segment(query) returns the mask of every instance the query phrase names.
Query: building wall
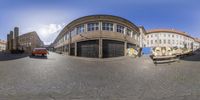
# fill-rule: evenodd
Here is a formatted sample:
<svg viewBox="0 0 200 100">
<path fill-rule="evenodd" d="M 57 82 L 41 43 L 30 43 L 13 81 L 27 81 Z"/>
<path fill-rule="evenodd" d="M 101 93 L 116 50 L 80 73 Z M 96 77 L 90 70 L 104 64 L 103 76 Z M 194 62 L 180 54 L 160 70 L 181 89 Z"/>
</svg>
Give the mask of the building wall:
<svg viewBox="0 0 200 100">
<path fill-rule="evenodd" d="M 91 16 L 83 17 L 73 21 L 64 28 L 53 43 L 54 47 L 57 51 L 66 52 L 70 52 L 70 44 L 75 44 L 75 50 L 76 48 L 76 43 L 78 42 L 92 40 L 99 40 L 100 42 L 103 40 L 114 40 L 121 41 L 125 43 L 129 43 L 137 45 L 139 48 L 140 44 L 140 37 L 139 39 L 140 33 L 138 27 L 136 26 L 132 23 L 125 19 L 119 17 L 107 15 L 93 15 L 95 16 Z M 101 49 L 102 47 L 103 46 L 99 47 Z M 100 43 L 99 43 L 100 45 L 102 44 Z M 98 51 L 101 52 L 101 50 Z"/>
<path fill-rule="evenodd" d="M 19 44 L 19 49 L 27 51 L 31 51 L 35 48 L 43 47 L 44 44 L 43 43 L 40 39 L 36 32 L 31 32 L 24 34 L 20 36 L 19 37 L 19 42 L 18 40 Z"/>
<path fill-rule="evenodd" d="M 7 45 L 9 47 L 5 48 L 8 50 L 6 51 L 19 50 L 25 50 L 25 52 L 30 52 L 35 48 L 43 47 L 44 44 L 43 43 L 39 37 L 36 32 L 33 31 L 33 32 L 26 33 L 19 36 L 19 29 L 20 28 L 16 27 L 14 28 L 14 32 L 12 31 L 9 32 L 11 33 L 7 35 L 7 42 L 8 40 Z"/>
<path fill-rule="evenodd" d="M 194 50 L 196 50 L 200 48 L 200 39 L 196 38 L 194 40 Z"/>
<path fill-rule="evenodd" d="M 6 50 L 6 41 L 0 40 L 0 52 L 1 52 Z"/>
<path fill-rule="evenodd" d="M 147 39 L 146 44 L 147 47 L 155 47 L 159 46 L 163 47 L 161 46 L 175 47 L 182 48 L 187 47 L 185 48 L 193 49 L 194 41 L 194 39 L 192 37 L 184 35 L 179 34 L 172 32 L 153 32 L 151 33 L 147 33 L 146 38 Z"/>
</svg>

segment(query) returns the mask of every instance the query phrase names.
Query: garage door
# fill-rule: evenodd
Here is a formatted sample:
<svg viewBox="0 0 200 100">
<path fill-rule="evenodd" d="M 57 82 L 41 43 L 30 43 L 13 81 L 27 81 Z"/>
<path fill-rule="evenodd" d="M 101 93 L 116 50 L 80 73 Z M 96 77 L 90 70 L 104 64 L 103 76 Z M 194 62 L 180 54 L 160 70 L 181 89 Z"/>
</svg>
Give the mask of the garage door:
<svg viewBox="0 0 200 100">
<path fill-rule="evenodd" d="M 111 40 L 103 40 L 103 56 L 104 58 L 113 57 L 124 56 L 124 42 Z"/>
<path fill-rule="evenodd" d="M 91 41 L 87 41 L 79 42 L 77 44 L 77 56 L 86 57 L 92 57 L 97 58 L 99 53 L 99 41 L 97 40 L 89 40 Z"/>
</svg>

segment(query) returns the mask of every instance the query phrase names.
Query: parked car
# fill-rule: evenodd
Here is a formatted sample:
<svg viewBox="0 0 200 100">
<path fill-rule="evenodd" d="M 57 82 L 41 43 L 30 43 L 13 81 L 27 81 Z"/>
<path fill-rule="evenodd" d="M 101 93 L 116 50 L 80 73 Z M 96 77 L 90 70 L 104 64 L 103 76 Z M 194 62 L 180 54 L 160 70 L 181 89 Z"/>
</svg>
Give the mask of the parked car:
<svg viewBox="0 0 200 100">
<path fill-rule="evenodd" d="M 32 56 L 40 55 L 43 56 L 47 56 L 48 52 L 46 48 L 34 48 L 34 50 L 32 52 Z"/>
</svg>

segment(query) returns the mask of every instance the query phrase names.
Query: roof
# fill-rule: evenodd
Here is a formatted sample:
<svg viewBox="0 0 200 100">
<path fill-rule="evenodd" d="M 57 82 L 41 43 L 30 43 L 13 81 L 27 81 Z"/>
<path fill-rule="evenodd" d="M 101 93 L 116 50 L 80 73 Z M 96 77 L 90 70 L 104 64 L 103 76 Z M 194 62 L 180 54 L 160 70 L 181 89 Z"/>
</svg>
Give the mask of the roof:
<svg viewBox="0 0 200 100">
<path fill-rule="evenodd" d="M 6 41 L 2 40 L 0 40 L 0 44 L 6 44 Z"/>
<path fill-rule="evenodd" d="M 180 30 L 170 29 L 153 29 L 151 30 L 147 30 L 147 34 L 154 33 L 164 32 L 175 33 L 181 35 L 188 36 L 186 37 L 194 38 L 190 36 L 185 32 L 179 31 Z"/>
<path fill-rule="evenodd" d="M 195 41 L 200 43 L 200 38 L 196 38 L 194 39 Z"/>
</svg>

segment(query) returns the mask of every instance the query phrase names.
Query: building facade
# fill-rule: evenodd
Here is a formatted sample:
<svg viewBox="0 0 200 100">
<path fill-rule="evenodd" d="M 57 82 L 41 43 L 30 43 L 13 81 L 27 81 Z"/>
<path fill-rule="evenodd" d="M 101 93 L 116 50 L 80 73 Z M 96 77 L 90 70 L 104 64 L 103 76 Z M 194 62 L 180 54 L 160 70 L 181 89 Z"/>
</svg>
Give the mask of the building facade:
<svg viewBox="0 0 200 100">
<path fill-rule="evenodd" d="M 109 15 L 91 15 L 93 16 L 88 16 L 82 17 L 73 21 L 66 26 L 60 33 L 55 40 L 53 44 L 55 50 L 61 52 L 65 52 L 70 55 L 84 57 L 89 57 L 104 58 L 111 57 L 126 56 L 128 47 L 129 48 L 139 48 L 140 46 L 140 32 L 139 27 L 138 27 L 131 22 L 123 18 L 115 16 Z"/>
<path fill-rule="evenodd" d="M 10 31 L 9 35 L 8 33 L 7 36 L 7 48 L 6 49 L 10 51 L 11 50 L 17 50 L 18 48 L 17 47 L 19 46 L 18 41 L 19 33 L 19 29 L 20 28 L 16 27 L 15 26 L 14 31 Z"/>
<path fill-rule="evenodd" d="M 6 41 L 0 39 L 0 52 L 2 52 L 6 50 Z"/>
<path fill-rule="evenodd" d="M 200 48 L 200 39 L 199 38 L 195 38 L 194 41 L 194 50 L 196 50 Z"/>
<path fill-rule="evenodd" d="M 155 29 L 153 30 L 148 30 L 146 34 L 146 39 L 145 46 L 148 47 L 170 47 L 185 48 L 194 50 L 198 48 L 199 48 L 199 42 L 195 42 L 197 41 L 192 37 L 187 34 L 187 33 L 179 31 L 172 29 Z"/>
<path fill-rule="evenodd" d="M 34 31 L 32 32 L 31 32 L 20 35 L 18 40 L 19 44 L 18 48 L 21 50 L 30 51 L 31 51 L 35 48 L 39 48 L 44 46 L 43 40 L 42 42 L 41 40 L 35 31 Z"/>
<path fill-rule="evenodd" d="M 20 28 L 16 27 L 14 28 L 14 32 L 12 31 L 10 31 L 10 34 L 7 34 L 7 42 L 8 40 L 7 45 L 7 51 L 20 50 L 24 50 L 26 52 L 31 52 L 34 48 L 43 47 L 44 44 L 43 43 L 35 31 L 23 34 L 19 36 L 19 29 Z"/>
</svg>

